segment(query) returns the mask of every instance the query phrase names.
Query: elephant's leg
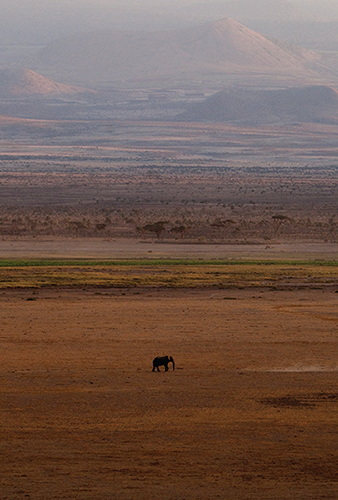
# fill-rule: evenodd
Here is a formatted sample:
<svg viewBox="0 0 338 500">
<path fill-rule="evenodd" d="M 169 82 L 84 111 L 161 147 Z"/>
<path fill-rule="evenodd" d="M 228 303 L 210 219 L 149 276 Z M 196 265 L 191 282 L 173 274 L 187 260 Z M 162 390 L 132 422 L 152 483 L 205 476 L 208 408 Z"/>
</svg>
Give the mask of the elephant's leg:
<svg viewBox="0 0 338 500">
<path fill-rule="evenodd" d="M 168 371 L 169 369 L 168 364 L 165 364 L 165 371 Z"/>
</svg>

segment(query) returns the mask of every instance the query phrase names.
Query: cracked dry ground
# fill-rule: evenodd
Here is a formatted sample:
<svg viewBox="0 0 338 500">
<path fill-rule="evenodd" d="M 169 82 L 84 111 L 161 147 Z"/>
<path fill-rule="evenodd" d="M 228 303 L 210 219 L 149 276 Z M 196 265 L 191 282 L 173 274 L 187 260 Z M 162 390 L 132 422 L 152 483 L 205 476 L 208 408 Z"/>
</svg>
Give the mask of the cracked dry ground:
<svg viewBox="0 0 338 500">
<path fill-rule="evenodd" d="M 0 499 L 150 499 L 281 499 L 338 498 L 337 410 L 338 406 L 337 296 L 333 289 L 280 291 L 258 290 L 45 290 L 41 291 L 5 290 L 1 292 L 0 355 L 0 432 Z M 151 373 L 153 356 L 171 354 L 176 362 L 176 372 Z"/>
</svg>

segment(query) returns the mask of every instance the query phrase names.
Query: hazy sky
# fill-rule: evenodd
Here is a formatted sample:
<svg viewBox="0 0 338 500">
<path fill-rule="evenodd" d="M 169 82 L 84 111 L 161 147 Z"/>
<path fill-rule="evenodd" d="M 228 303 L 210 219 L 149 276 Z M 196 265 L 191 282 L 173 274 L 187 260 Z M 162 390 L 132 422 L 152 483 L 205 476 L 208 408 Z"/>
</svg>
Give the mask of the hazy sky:
<svg viewBox="0 0 338 500">
<path fill-rule="evenodd" d="M 266 11 L 273 12 L 274 8 L 286 3 L 301 8 L 306 15 L 321 16 L 322 20 L 338 19 L 338 0 L 0 0 L 0 45 L 42 45 L 47 44 L 60 37 L 71 33 L 101 29 L 168 29 L 210 20 L 227 16 L 223 12 L 227 4 L 244 4 L 243 8 L 237 9 L 237 20 L 244 22 L 240 18 L 241 14 L 251 16 L 255 14 L 255 6 L 258 2 L 261 6 L 257 11 L 264 12 L 263 1 L 267 6 Z"/>
<path fill-rule="evenodd" d="M 62 6 L 66 6 L 70 8 L 73 6 L 83 6 L 87 5 L 98 6 L 116 6 L 133 5 L 141 7 L 156 6 L 164 6 L 168 8 L 174 5 L 189 5 L 201 3 L 206 0 L 0 0 L 0 8 L 7 5 L 12 6 L 15 8 L 31 8 L 37 6 L 44 8 L 58 8 Z M 304 6 L 314 4 L 318 4 L 318 9 L 322 9 L 325 4 L 334 6 L 338 2 L 335 0 L 288 0 L 288 3 L 296 5 L 296 4 Z M 235 0 L 220 0 L 220 3 L 227 3 Z M 255 0 L 251 0 L 251 3 L 255 3 Z M 280 2 L 284 2 L 286 0 L 279 0 Z"/>
</svg>

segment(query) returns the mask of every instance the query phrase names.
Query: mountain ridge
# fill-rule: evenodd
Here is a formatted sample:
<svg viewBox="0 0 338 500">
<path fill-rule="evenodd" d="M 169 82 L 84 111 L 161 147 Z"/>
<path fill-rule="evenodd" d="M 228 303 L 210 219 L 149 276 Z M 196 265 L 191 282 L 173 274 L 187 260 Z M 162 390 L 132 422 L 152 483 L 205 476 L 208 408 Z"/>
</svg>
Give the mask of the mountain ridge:
<svg viewBox="0 0 338 500">
<path fill-rule="evenodd" d="M 279 123 L 309 122 L 338 123 L 338 92 L 335 88 L 324 85 L 312 85 L 308 86 L 270 90 L 228 89 L 218 92 L 207 98 L 203 102 L 192 105 L 183 113 L 174 118 L 183 121 L 194 121 L 257 125 Z"/>
<path fill-rule="evenodd" d="M 291 52 L 282 48 L 258 33 L 229 18 L 213 22 L 205 23 L 195 27 L 167 31 L 151 32 L 119 31 L 105 31 L 77 34 L 60 39 L 40 51 L 37 57 L 37 63 L 66 75 L 69 80 L 76 77 L 76 81 L 91 83 L 106 81 L 136 81 L 155 80 L 160 78 L 173 80 L 192 76 L 196 78 L 220 74 L 266 74 L 308 76 L 314 73 L 310 67 L 320 56 L 310 51 L 303 50 L 298 53 Z"/>
<path fill-rule="evenodd" d="M 37 95 L 41 96 L 56 95 L 75 94 L 85 92 L 89 92 L 85 89 L 56 82 L 45 77 L 27 68 L 18 68 L 14 69 L 10 68 L 0 68 L 0 97 L 23 97 Z"/>
</svg>

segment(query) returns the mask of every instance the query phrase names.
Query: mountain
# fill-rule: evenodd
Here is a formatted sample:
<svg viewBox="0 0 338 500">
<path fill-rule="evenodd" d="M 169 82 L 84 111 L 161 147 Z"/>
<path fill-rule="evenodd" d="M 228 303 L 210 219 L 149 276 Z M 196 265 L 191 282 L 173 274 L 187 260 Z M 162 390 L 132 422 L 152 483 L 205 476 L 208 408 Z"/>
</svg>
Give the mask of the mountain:
<svg viewBox="0 0 338 500">
<path fill-rule="evenodd" d="M 336 0 L 308 0 L 302 2 L 291 0 L 189 0 L 189 2 L 177 0 L 142 1 L 98 0 L 59 0 L 53 2 L 42 0 L 0 0 L 1 9 L 0 24 L 0 45 L 12 47 L 6 55 L 11 55 L 14 47 L 41 46 L 51 43 L 59 38 L 76 33 L 112 29 L 147 30 L 171 29 L 190 26 L 203 22 L 216 20 L 225 17 L 233 18 L 254 30 L 279 37 L 278 33 L 273 31 L 273 24 L 301 24 L 301 29 L 306 30 L 306 22 L 319 20 L 328 21 L 338 20 L 338 4 Z M 297 28 L 295 27 L 292 40 L 285 38 L 291 42 L 297 34 Z M 268 31 L 261 31 L 259 26 L 265 26 Z"/>
<path fill-rule="evenodd" d="M 41 67 L 61 75 L 67 81 L 83 82 L 87 84 L 102 82 L 139 82 L 164 80 L 169 81 L 188 79 L 200 79 L 234 74 L 308 76 L 312 73 L 308 67 L 320 57 L 314 53 L 306 50 L 290 51 L 277 45 L 263 36 L 247 28 L 236 21 L 227 18 L 219 21 L 208 23 L 191 28 L 168 31 L 148 32 L 104 31 L 78 34 L 60 39 L 39 51 L 37 64 Z"/>
<path fill-rule="evenodd" d="M 256 125 L 261 124 L 307 122 L 338 122 L 338 91 L 331 87 L 322 85 L 293 88 L 289 88 L 277 90 L 256 90 L 240 89 L 234 90 L 230 89 L 219 92 L 205 99 L 202 103 L 194 104 L 185 112 L 176 118 L 183 121 L 201 121 Z"/>
<path fill-rule="evenodd" d="M 249 23 L 251 28 L 258 31 L 268 37 L 273 36 L 305 48 L 309 50 L 324 51 L 329 51 L 336 54 L 338 43 L 338 21 L 312 22 L 285 22 L 277 21 L 273 22 L 256 20 Z"/>
<path fill-rule="evenodd" d="M 293 1 L 281 0 L 213 0 L 208 2 L 202 0 L 198 3 L 187 5 L 183 4 L 178 11 L 183 19 L 189 19 L 195 22 L 201 22 L 202 19 L 210 21 L 224 17 L 229 17 L 236 20 L 251 29 L 265 35 L 273 36 L 294 44 L 313 50 L 336 51 L 338 38 L 338 2 L 334 0 L 311 0 L 295 5 Z"/>
<path fill-rule="evenodd" d="M 15 97 L 39 96 L 37 95 L 43 96 L 80 93 L 85 91 L 84 89 L 55 82 L 46 78 L 35 72 L 27 69 L 12 69 L 4 68 L 0 70 L 0 97 Z"/>
</svg>

